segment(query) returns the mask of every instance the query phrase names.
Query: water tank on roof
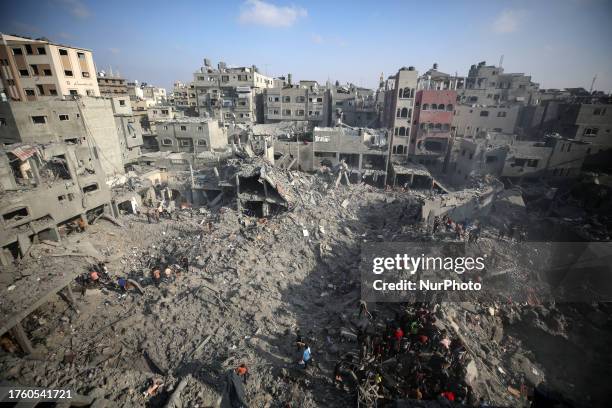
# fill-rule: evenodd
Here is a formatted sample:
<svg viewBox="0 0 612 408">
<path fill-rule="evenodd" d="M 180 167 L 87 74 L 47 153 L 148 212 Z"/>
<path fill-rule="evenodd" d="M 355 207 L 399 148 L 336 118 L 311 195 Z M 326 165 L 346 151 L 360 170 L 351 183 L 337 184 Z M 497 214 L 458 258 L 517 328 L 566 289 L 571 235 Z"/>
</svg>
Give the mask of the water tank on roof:
<svg viewBox="0 0 612 408">
<path fill-rule="evenodd" d="M 415 69 L 415 67 L 413 66 L 409 66 L 408 69 L 410 71 L 414 71 Z"/>
<path fill-rule="evenodd" d="M 206 58 L 204 58 L 204 65 L 205 67 L 209 67 L 211 66 L 211 62 L 210 59 Z"/>
</svg>

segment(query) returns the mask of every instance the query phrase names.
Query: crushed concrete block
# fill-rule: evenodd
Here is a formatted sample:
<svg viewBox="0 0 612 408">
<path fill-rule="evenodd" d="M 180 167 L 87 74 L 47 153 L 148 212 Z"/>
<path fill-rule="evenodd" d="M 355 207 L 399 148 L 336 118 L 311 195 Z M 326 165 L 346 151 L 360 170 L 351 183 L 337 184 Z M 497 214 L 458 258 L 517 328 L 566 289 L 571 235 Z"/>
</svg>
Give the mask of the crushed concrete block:
<svg viewBox="0 0 612 408">
<path fill-rule="evenodd" d="M 356 342 L 357 340 L 357 335 L 354 333 L 345 328 L 341 328 L 340 332 L 340 336 L 345 339 L 349 341 L 353 341 Z"/>
<path fill-rule="evenodd" d="M 472 360 L 467 364 L 466 368 L 466 372 L 465 379 L 466 383 L 472 386 L 473 386 L 478 377 L 478 370 L 476 364 L 474 360 Z"/>
</svg>

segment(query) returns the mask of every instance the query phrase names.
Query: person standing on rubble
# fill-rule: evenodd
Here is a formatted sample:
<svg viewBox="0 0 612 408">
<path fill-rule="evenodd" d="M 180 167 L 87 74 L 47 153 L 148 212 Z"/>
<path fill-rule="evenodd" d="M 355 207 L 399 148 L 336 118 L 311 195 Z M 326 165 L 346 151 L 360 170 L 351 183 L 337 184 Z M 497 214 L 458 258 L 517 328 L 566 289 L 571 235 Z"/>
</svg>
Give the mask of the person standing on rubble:
<svg viewBox="0 0 612 408">
<path fill-rule="evenodd" d="M 250 375 L 249 371 L 246 365 L 247 364 L 242 363 L 239 367 L 236 368 L 236 372 L 242 379 L 244 384 L 246 385 L 247 383 L 247 381 Z"/>
<path fill-rule="evenodd" d="M 185 272 L 189 272 L 189 260 L 187 256 L 185 256 L 181 258 L 181 267 Z"/>
<path fill-rule="evenodd" d="M 458 240 L 462 240 L 464 232 L 463 231 L 462 224 L 458 222 L 455 225 L 455 229 L 456 239 Z"/>
<path fill-rule="evenodd" d="M 372 318 L 372 314 L 368 311 L 367 304 L 365 301 L 361 300 L 359 302 L 359 318 L 363 317 L 362 316 L 362 314 L 364 314 L 370 319 Z"/>
<path fill-rule="evenodd" d="M 305 370 L 306 370 L 312 359 L 311 350 L 307 343 L 304 343 L 303 351 L 302 353 L 302 357 L 299 363 L 301 365 L 303 365 Z"/>
<path fill-rule="evenodd" d="M 433 226 L 433 234 L 435 235 L 440 225 L 440 218 L 437 216 L 434 217 Z"/>
<path fill-rule="evenodd" d="M 478 243 L 477 242 L 481 232 L 481 227 L 479 223 L 475 221 L 473 228 L 470 230 L 468 242 Z"/>
<path fill-rule="evenodd" d="M 393 336 L 394 338 L 394 351 L 397 355 L 400 351 L 401 347 L 401 343 L 404 336 L 404 332 L 401 327 L 398 326 L 394 332 Z"/>
</svg>

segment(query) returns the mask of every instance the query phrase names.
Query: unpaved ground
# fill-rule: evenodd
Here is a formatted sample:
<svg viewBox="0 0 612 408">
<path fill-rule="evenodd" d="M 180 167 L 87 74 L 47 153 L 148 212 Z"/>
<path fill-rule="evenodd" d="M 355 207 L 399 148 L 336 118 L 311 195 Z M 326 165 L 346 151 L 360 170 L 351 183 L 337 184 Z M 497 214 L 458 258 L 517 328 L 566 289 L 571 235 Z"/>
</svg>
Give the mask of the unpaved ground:
<svg viewBox="0 0 612 408">
<path fill-rule="evenodd" d="M 4 352 L 0 359 L 1 378 L 25 385 L 67 387 L 113 406 L 163 406 L 179 380 L 191 376 L 182 394 L 184 406 L 213 406 L 220 396 L 224 371 L 246 362 L 252 375 L 246 389 L 251 406 L 333 407 L 354 405 L 354 393 L 335 388 L 331 380 L 332 367 L 342 353 L 356 350 L 358 344 L 339 335 L 342 327 L 352 328 L 357 314 L 359 291 L 358 267 L 361 242 L 431 239 L 424 231 L 408 222 L 417 199 L 408 193 L 383 192 L 367 186 L 344 186 L 329 190 L 309 176 L 297 180 L 308 193 L 300 195 L 295 209 L 264 221 L 239 214 L 229 207 L 215 213 L 184 212 L 180 221 L 163 219 L 159 224 L 148 224 L 145 218 L 124 216 L 125 229 L 101 220 L 88 229 L 87 238 L 109 261 L 110 274 L 135 278 L 145 289 L 144 295 L 109 289 L 93 290 L 77 297 L 78 314 L 59 299 L 41 308 L 25 322 L 39 351 L 35 358 L 23 358 Z M 543 324 L 550 309 L 531 311 L 514 305 L 443 305 L 439 312 L 444 325 L 463 334 L 480 374 L 474 390 L 494 403 L 507 406 L 521 405 L 506 391 L 509 385 L 516 387 L 522 376 L 532 373 L 531 383 L 554 377 L 558 384 L 567 384 L 580 375 L 572 371 L 559 373 L 550 355 L 543 356 L 542 343 L 532 340 L 544 331 L 554 338 L 567 338 L 564 330 L 558 333 Z M 152 268 L 176 263 L 186 254 L 191 262 L 190 271 L 173 277 L 156 286 L 149 275 Z M 298 329 L 310 343 L 316 363 L 306 372 L 296 365 L 295 333 Z M 604 339 L 610 339 L 609 310 L 591 306 L 593 333 Z M 485 234 L 483 245 L 497 245 L 500 252 L 514 244 L 496 241 Z M 142 395 L 156 378 L 165 383 L 155 395 Z M 583 336 L 574 336 L 570 343 L 589 346 Z M 520 339 L 532 326 L 535 334 Z M 587 361 L 587 370 L 595 367 Z M 68 260 L 65 267 L 75 267 Z"/>
</svg>

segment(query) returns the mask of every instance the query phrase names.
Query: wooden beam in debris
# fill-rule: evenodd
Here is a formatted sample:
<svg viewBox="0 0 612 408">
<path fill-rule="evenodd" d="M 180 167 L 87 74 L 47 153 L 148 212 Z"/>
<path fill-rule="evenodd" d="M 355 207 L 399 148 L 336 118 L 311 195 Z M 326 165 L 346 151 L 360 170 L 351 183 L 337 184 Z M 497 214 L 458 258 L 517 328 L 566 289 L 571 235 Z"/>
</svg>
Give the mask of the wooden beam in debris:
<svg viewBox="0 0 612 408">
<path fill-rule="evenodd" d="M 34 351 L 30 341 L 27 335 L 20 322 L 16 323 L 10 331 L 11 334 L 15 339 L 21 348 L 25 353 L 30 354 Z"/>
</svg>

